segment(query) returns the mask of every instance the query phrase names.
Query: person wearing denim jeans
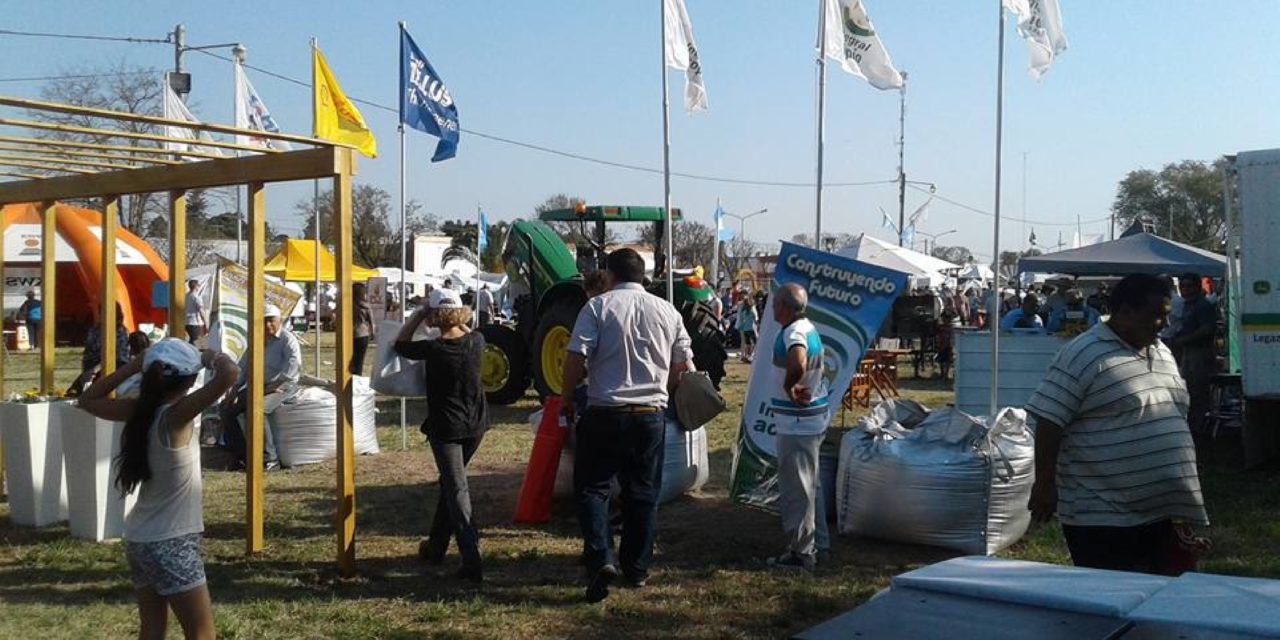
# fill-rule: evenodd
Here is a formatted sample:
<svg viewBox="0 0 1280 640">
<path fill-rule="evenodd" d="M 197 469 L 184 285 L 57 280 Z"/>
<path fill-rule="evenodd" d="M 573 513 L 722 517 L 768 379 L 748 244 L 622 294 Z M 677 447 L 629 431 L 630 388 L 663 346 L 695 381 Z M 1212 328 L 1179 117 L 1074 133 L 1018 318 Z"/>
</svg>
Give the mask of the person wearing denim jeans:
<svg viewBox="0 0 1280 640">
<path fill-rule="evenodd" d="M 576 424 L 575 487 L 588 571 L 587 602 L 599 602 L 608 596 L 610 583 L 621 574 L 634 588 L 646 585 L 656 536 L 657 500 L 661 485 L 665 429 L 664 410 L 668 404 L 669 390 L 692 363 L 691 341 L 679 312 L 670 303 L 643 290 L 644 262 L 633 249 L 618 249 L 607 257 L 610 290 L 589 300 L 578 315 L 566 353 L 562 389 L 576 389 L 590 368 L 586 407 L 578 421 L 577 402 L 571 393 L 563 398 L 562 411 L 570 424 Z M 620 479 L 623 525 L 620 549 L 615 557 L 609 525 L 608 504 L 610 482 L 615 476 Z"/>
</svg>

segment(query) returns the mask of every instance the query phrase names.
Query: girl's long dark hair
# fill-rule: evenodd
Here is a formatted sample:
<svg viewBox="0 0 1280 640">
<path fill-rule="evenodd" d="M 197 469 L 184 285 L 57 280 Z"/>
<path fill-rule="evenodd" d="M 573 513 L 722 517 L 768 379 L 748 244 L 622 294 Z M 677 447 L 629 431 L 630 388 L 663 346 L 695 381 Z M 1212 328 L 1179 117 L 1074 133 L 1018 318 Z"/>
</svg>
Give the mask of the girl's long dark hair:
<svg viewBox="0 0 1280 640">
<path fill-rule="evenodd" d="M 122 495 L 130 493 L 141 483 L 152 478 L 148 460 L 149 432 L 155 420 L 156 413 L 165 399 L 175 392 L 184 390 L 193 384 L 196 376 L 166 376 L 158 366 L 143 373 L 139 396 L 136 402 L 133 413 L 126 422 L 122 433 L 120 454 L 115 459 L 117 471 L 115 483 Z"/>
</svg>

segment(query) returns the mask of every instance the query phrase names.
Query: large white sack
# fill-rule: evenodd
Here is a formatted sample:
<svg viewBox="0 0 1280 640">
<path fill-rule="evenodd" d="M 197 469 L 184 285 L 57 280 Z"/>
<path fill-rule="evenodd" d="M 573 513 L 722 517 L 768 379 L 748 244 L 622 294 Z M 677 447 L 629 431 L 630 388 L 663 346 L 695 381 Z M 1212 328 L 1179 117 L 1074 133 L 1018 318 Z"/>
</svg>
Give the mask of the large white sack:
<svg viewBox="0 0 1280 640">
<path fill-rule="evenodd" d="M 399 322 L 385 320 L 378 323 L 371 382 L 373 389 L 384 395 L 404 397 L 422 397 L 426 395 L 425 361 L 403 358 L 394 351 L 395 340 L 403 325 Z M 426 339 L 420 326 L 415 333 L 415 339 Z"/>
<path fill-rule="evenodd" d="M 1034 438 L 1022 409 L 1007 408 L 998 412 L 992 428 L 987 427 L 985 418 L 977 418 L 950 407 L 925 415 L 919 405 L 889 402 L 882 403 L 842 439 L 837 494 L 839 532 L 902 542 L 944 547 L 970 554 L 990 555 L 1017 541 L 1025 532 L 1031 520 L 1027 505 L 1034 478 Z"/>
<path fill-rule="evenodd" d="M 675 420 L 667 420 L 666 425 L 662 483 L 659 495 L 659 503 L 663 504 L 671 501 L 686 493 L 701 489 L 709 478 L 709 455 L 705 427 L 689 432 L 681 429 Z M 572 429 L 562 450 L 552 495 L 557 498 L 573 498 L 574 433 Z M 536 435 L 543 411 L 538 410 L 529 416 L 530 425 Z M 617 493 L 616 480 L 613 493 Z"/>
<path fill-rule="evenodd" d="M 330 390 L 319 387 L 304 387 L 289 401 L 283 404 L 269 417 L 281 465 L 288 467 L 322 462 L 336 458 L 336 397 Z M 352 381 L 354 399 L 353 414 L 354 452 L 359 455 L 378 453 L 375 413 L 375 395 L 365 377 L 353 376 Z"/>
</svg>

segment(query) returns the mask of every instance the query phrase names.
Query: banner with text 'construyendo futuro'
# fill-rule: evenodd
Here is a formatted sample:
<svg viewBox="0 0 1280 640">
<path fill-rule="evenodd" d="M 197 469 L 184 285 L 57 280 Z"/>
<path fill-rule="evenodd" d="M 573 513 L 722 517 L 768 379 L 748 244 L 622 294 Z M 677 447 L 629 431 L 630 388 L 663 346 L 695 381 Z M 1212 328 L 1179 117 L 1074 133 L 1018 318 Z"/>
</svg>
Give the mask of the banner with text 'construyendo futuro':
<svg viewBox="0 0 1280 640">
<path fill-rule="evenodd" d="M 773 357 L 780 328 L 772 313 L 772 295 L 784 284 L 797 283 L 807 291 L 809 304 L 806 315 L 821 335 L 828 407 L 838 407 L 859 363 L 891 309 L 894 300 L 907 286 L 907 275 L 844 257 L 783 242 L 770 288 L 770 297 L 760 324 L 757 354 L 751 369 L 740 421 L 740 431 L 734 450 L 730 494 L 736 501 L 772 509 L 777 499 L 776 453 L 775 440 L 776 418 L 773 408 L 790 404 L 783 390 L 785 370 Z"/>
</svg>

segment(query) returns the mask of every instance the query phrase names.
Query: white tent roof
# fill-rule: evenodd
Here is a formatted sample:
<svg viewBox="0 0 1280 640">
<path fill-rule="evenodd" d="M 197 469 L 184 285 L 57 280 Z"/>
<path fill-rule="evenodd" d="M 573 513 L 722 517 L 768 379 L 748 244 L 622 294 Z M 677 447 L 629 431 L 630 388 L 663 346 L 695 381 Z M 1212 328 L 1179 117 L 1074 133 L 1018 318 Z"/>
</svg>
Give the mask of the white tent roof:
<svg viewBox="0 0 1280 640">
<path fill-rule="evenodd" d="M 941 273 L 959 270 L 960 266 L 925 254 L 891 244 L 863 233 L 857 238 L 852 245 L 840 250 L 837 254 L 911 275 L 918 285 L 926 281 L 931 284 L 940 285 L 947 279 Z"/>
<path fill-rule="evenodd" d="M 963 267 L 956 277 L 960 279 L 972 279 L 989 280 L 994 279 L 995 275 L 991 268 L 983 264 L 976 263 L 972 263 Z"/>
<path fill-rule="evenodd" d="M 406 269 L 403 274 L 405 282 L 412 286 L 419 286 L 429 284 L 433 286 L 438 286 L 441 282 L 440 278 L 420 274 Z M 398 285 L 401 280 L 401 269 L 397 267 L 377 267 L 376 269 L 380 276 L 386 278 L 389 285 L 392 284 Z"/>
</svg>

